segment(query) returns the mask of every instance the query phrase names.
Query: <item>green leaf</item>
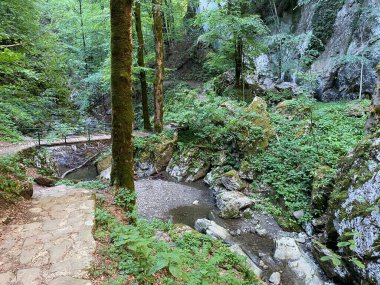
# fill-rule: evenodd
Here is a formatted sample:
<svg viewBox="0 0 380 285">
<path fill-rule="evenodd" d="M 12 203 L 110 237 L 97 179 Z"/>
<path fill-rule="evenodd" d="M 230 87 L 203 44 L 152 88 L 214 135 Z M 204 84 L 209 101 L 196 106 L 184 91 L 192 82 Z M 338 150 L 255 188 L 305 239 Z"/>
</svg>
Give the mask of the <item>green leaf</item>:
<svg viewBox="0 0 380 285">
<path fill-rule="evenodd" d="M 169 269 L 170 273 L 176 278 L 180 279 L 182 274 L 180 269 L 178 265 L 176 264 L 170 264 Z"/>
<path fill-rule="evenodd" d="M 355 258 L 351 258 L 350 261 L 352 262 L 361 269 L 365 269 L 365 266 L 359 259 Z"/>
<path fill-rule="evenodd" d="M 348 241 L 344 241 L 346 242 L 339 242 L 337 245 L 339 248 L 351 245 L 352 243 Z"/>
<path fill-rule="evenodd" d="M 151 275 L 164 268 L 167 266 L 168 266 L 169 263 L 167 259 L 165 259 L 159 258 L 161 259 L 157 259 L 156 263 L 149 271 L 149 275 Z"/>
</svg>

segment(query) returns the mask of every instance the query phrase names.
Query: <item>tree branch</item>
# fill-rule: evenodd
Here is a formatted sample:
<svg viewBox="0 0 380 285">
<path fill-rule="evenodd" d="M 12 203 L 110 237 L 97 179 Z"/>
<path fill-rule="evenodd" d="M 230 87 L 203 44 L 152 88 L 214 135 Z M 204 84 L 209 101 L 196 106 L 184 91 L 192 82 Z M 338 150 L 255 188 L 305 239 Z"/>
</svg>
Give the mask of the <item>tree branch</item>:
<svg viewBox="0 0 380 285">
<path fill-rule="evenodd" d="M 0 45 L 0 48 L 7 48 L 11 47 L 20 46 L 22 45 L 22 41 L 21 43 L 19 43 L 8 45 Z"/>
</svg>

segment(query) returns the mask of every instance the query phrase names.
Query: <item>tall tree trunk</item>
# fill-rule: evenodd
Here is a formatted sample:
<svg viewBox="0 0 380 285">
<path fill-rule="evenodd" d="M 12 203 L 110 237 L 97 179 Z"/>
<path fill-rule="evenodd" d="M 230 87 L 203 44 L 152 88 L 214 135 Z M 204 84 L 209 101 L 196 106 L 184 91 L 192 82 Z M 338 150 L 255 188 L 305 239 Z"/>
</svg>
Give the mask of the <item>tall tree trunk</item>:
<svg viewBox="0 0 380 285">
<path fill-rule="evenodd" d="M 362 60 L 361 64 L 360 75 L 360 80 L 359 95 L 359 99 L 362 99 L 363 85 L 363 73 L 364 67 L 364 63 Z"/>
<path fill-rule="evenodd" d="M 272 5 L 273 9 L 273 13 L 275 17 L 276 21 L 277 33 L 281 33 L 281 22 L 278 13 L 275 1 L 271 0 L 270 1 L 270 2 Z M 282 50 L 283 40 L 281 36 L 278 48 L 278 54 L 279 52 L 278 59 L 279 78 L 282 80 Z"/>
<path fill-rule="evenodd" d="M 236 40 L 235 47 L 235 85 L 238 89 L 239 88 L 242 86 L 242 78 L 243 58 L 243 43 L 241 38 L 239 36 Z"/>
<path fill-rule="evenodd" d="M 147 89 L 146 74 L 143 68 L 145 67 L 144 56 L 144 41 L 141 22 L 141 15 L 140 2 L 136 1 L 135 6 L 135 18 L 136 30 L 138 41 L 138 64 L 141 69 L 140 72 L 141 96 L 142 94 L 142 106 L 144 125 L 144 130 L 150 130 L 151 128 L 149 118 L 148 100 L 147 95 Z"/>
<path fill-rule="evenodd" d="M 82 0 L 78 0 L 79 4 L 80 23 L 81 29 L 82 41 L 83 55 L 83 59 L 85 63 L 85 69 L 87 73 L 88 71 L 87 55 L 86 46 L 86 42 L 84 28 L 83 11 L 83 9 Z"/>
<path fill-rule="evenodd" d="M 156 72 L 154 86 L 154 104 L 155 108 L 154 121 L 154 128 L 156 132 L 162 132 L 163 128 L 163 91 L 164 69 L 164 59 L 163 36 L 162 28 L 161 5 L 161 0 L 153 0 L 153 11 L 154 33 L 155 42 L 156 64 Z"/>
<path fill-rule="evenodd" d="M 372 97 L 372 103 L 370 109 L 370 113 L 366 123 L 366 129 L 367 133 L 372 133 L 376 131 L 376 129 L 379 129 L 380 125 L 380 61 L 376 67 L 377 71 L 377 82 L 376 86 L 375 91 Z"/>
<path fill-rule="evenodd" d="M 133 148 L 132 135 L 134 118 L 133 107 L 132 78 L 132 56 L 133 52 L 132 43 L 132 0 L 110 0 L 111 16 L 111 86 L 112 108 L 112 155 L 113 159 L 111 175 L 111 183 L 116 189 L 125 188 L 134 196 Z M 131 211 L 135 208 L 135 200 L 133 200 L 127 205 L 125 205 L 126 210 Z"/>
</svg>

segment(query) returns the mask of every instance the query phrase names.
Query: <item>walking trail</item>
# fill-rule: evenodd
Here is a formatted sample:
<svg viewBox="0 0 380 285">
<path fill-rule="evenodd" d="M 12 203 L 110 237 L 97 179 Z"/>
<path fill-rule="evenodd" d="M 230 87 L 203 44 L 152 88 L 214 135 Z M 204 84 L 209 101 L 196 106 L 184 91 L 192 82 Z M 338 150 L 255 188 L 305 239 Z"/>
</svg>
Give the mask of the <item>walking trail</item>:
<svg viewBox="0 0 380 285">
<path fill-rule="evenodd" d="M 0 225 L 0 285 L 92 285 L 91 281 L 86 279 L 93 260 L 96 244 L 92 234 L 94 222 L 95 204 L 95 198 L 89 190 L 63 186 L 44 188 L 35 185 L 33 197 L 27 207 L 30 217 L 29 222 L 25 224 L 7 225 Z M 22 150 L 36 146 L 36 142 L 25 142 L 18 144 L 0 144 L 0 155 L 14 154 Z M 68 138 L 67 143 L 78 143 L 88 141 L 85 137 Z M 92 136 L 92 140 L 108 140 L 110 136 L 102 135 Z M 45 145 L 65 143 L 63 141 L 43 142 Z"/>
<path fill-rule="evenodd" d="M 64 186 L 58 186 L 50 188 L 35 187 L 35 192 L 28 210 L 32 217 L 30 223 L 17 225 L 0 226 L 0 285 L 38 285 L 42 284 L 53 285 L 91 285 L 90 281 L 86 279 L 92 261 L 96 245 L 92 235 L 92 231 L 94 223 L 95 199 L 89 190 L 75 188 Z"/>
</svg>

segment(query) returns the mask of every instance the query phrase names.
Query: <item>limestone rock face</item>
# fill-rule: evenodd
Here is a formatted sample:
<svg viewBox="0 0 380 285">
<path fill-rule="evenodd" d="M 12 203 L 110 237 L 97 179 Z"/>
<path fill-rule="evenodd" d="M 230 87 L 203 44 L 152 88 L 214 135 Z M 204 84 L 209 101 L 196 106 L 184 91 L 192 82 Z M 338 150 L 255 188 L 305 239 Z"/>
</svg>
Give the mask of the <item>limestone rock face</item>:
<svg viewBox="0 0 380 285">
<path fill-rule="evenodd" d="M 213 221 L 206 219 L 198 219 L 195 224 L 195 229 L 198 231 L 209 235 L 216 239 L 219 239 L 227 242 L 232 239 L 232 237 L 226 229 L 220 226 Z"/>
<path fill-rule="evenodd" d="M 355 243 L 355 248 L 350 248 L 344 247 L 343 250 L 346 255 L 357 257 L 365 266 L 364 271 L 354 264 L 350 264 L 351 269 L 358 280 L 364 280 L 370 284 L 380 284 L 380 252 L 379 248 L 380 242 L 380 134 L 378 133 L 362 141 L 352 153 L 347 156 L 343 162 L 336 181 L 334 191 L 330 197 L 329 206 L 329 222 L 327 226 L 327 232 L 332 242 L 337 242 L 337 235 L 346 240 L 347 234 L 352 234 L 349 239 L 353 239 Z"/>
<path fill-rule="evenodd" d="M 96 161 L 96 164 L 97 172 L 100 173 L 111 166 L 112 162 L 112 156 L 113 155 L 109 154 L 104 157 Z"/>
<path fill-rule="evenodd" d="M 373 93 L 376 78 L 375 67 L 380 58 L 379 42 L 380 28 L 380 23 L 377 18 L 366 13 L 359 12 L 364 8 L 370 10 L 377 9 L 380 4 L 379 0 L 365 0 L 360 2 L 353 0 L 344 0 L 342 6 L 337 13 L 331 37 L 328 40 L 322 53 L 312 65 L 311 70 L 319 75 L 318 99 L 325 101 L 333 101 L 345 99 L 355 99 L 359 97 L 361 63 L 357 61 L 344 60 L 338 61 L 335 59 L 340 56 L 346 58 L 365 55 L 368 60 L 363 64 L 363 97 L 372 95 Z M 305 8 L 302 13 L 306 14 L 315 12 L 315 6 Z M 360 28 L 354 25 L 356 22 L 361 24 Z M 308 26 L 306 30 L 311 29 Z"/>
</svg>

